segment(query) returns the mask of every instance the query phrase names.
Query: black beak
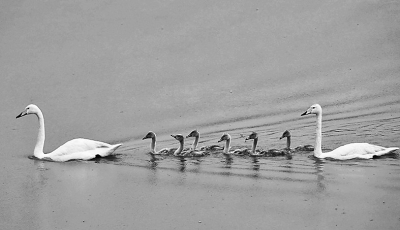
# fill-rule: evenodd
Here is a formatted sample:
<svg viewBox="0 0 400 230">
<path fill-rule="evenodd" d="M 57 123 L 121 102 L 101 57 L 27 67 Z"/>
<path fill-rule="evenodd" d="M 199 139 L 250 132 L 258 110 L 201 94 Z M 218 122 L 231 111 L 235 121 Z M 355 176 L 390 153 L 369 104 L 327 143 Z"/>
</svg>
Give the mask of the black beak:
<svg viewBox="0 0 400 230">
<path fill-rule="evenodd" d="M 285 138 L 283 136 L 278 139 L 280 139 Z"/>
<path fill-rule="evenodd" d="M 19 118 L 25 115 L 24 112 L 22 112 L 17 116 L 15 117 L 18 118 Z"/>
<path fill-rule="evenodd" d="M 142 140 L 148 139 L 147 138 L 147 137 L 143 137 Z"/>
<path fill-rule="evenodd" d="M 307 111 L 305 111 L 305 112 L 300 115 L 302 116 L 307 115 Z"/>
</svg>

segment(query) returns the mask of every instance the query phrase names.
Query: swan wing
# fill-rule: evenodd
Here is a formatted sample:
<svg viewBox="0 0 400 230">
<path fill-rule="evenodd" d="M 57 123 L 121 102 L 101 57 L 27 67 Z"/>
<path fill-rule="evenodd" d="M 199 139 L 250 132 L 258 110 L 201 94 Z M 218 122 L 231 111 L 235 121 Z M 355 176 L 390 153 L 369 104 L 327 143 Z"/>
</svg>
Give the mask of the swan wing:
<svg viewBox="0 0 400 230">
<path fill-rule="evenodd" d="M 79 152 L 83 152 L 91 150 L 99 149 L 104 148 L 106 149 L 111 147 L 111 145 L 103 142 L 86 139 L 81 138 L 77 138 L 69 141 L 62 145 L 52 152 L 48 154 L 48 156 L 67 155 Z"/>
<path fill-rule="evenodd" d="M 74 160 L 90 160 L 95 158 L 98 156 L 105 157 L 113 153 L 116 149 L 122 145 L 123 144 L 117 144 L 115 145 L 111 145 L 108 147 L 102 147 L 94 149 L 84 151 L 76 152 L 72 152 L 68 154 L 63 154 L 48 156 L 54 161 L 58 161 L 62 162 Z"/>
<path fill-rule="evenodd" d="M 326 157 L 331 157 L 337 159 L 352 159 L 356 158 L 369 159 L 373 158 L 375 156 L 380 156 L 391 152 L 399 148 L 387 148 L 379 146 L 366 143 L 352 143 L 340 147 L 330 152 L 326 153 Z"/>
</svg>

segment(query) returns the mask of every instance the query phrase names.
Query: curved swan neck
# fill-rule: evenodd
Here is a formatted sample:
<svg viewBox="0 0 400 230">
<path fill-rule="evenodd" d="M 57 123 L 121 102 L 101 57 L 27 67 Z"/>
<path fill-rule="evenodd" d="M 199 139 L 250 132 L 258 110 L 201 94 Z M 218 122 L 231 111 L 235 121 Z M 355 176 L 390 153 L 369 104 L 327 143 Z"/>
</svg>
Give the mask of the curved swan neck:
<svg viewBox="0 0 400 230">
<path fill-rule="evenodd" d="M 174 152 L 175 155 L 179 155 L 183 150 L 184 145 L 184 141 L 182 141 L 184 140 L 180 141 L 180 145 L 178 149 Z"/>
<path fill-rule="evenodd" d="M 227 154 L 229 153 L 231 139 L 227 139 L 225 145 L 224 151 L 223 152 Z"/>
<path fill-rule="evenodd" d="M 196 135 L 192 146 L 192 150 L 195 150 L 197 147 L 199 139 L 200 136 L 198 134 L 197 137 Z"/>
<path fill-rule="evenodd" d="M 253 155 L 255 152 L 258 141 L 258 137 L 256 137 L 253 142 L 252 151 Z"/>
<path fill-rule="evenodd" d="M 291 141 L 291 136 L 288 136 L 287 139 L 287 149 L 290 149 Z"/>
<path fill-rule="evenodd" d="M 42 158 L 44 157 L 43 148 L 44 150 L 45 134 L 45 130 L 44 119 L 43 115 L 41 111 L 35 114 L 37 115 L 39 123 L 39 129 L 37 138 L 37 142 L 34 151 L 34 156 L 38 158 Z"/>
<path fill-rule="evenodd" d="M 152 140 L 150 146 L 152 152 L 155 152 L 156 144 L 156 137 L 154 137 L 156 136 L 152 137 Z"/>
<path fill-rule="evenodd" d="M 317 114 L 317 122 L 316 135 L 316 139 L 314 151 L 314 156 L 317 157 L 321 157 L 322 153 L 322 143 L 321 145 L 322 139 L 322 112 L 321 112 Z"/>
</svg>

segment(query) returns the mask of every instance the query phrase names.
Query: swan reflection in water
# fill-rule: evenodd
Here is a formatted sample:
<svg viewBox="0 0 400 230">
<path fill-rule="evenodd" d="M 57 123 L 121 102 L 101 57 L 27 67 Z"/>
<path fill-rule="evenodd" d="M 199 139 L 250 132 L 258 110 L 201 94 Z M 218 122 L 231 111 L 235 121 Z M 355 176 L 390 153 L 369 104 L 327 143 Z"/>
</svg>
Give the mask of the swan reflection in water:
<svg viewBox="0 0 400 230">
<path fill-rule="evenodd" d="M 324 164 L 327 162 L 323 159 L 321 159 L 319 158 L 313 157 L 315 161 L 314 162 L 314 166 L 316 170 L 316 172 L 315 174 L 317 175 L 316 182 L 316 192 L 319 193 L 320 193 L 326 190 L 326 186 L 324 184 L 324 178 L 325 180 L 324 171 Z"/>
<path fill-rule="evenodd" d="M 179 157 L 178 160 L 178 167 L 180 172 L 185 172 L 186 170 L 187 162 L 186 158 L 182 157 Z"/>
</svg>

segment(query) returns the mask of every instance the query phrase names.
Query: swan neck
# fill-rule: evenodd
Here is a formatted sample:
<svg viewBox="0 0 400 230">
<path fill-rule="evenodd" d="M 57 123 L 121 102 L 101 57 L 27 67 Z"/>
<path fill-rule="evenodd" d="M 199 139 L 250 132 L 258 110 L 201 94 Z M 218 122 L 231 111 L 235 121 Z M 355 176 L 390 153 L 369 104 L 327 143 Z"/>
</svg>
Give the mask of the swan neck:
<svg viewBox="0 0 400 230">
<path fill-rule="evenodd" d="M 322 154 L 322 113 L 318 113 L 317 116 L 317 123 L 316 134 L 316 138 L 314 152 L 314 156 L 320 158 Z"/>
<path fill-rule="evenodd" d="M 193 143 L 192 148 L 192 150 L 195 150 L 197 147 L 199 139 L 199 136 L 196 136 Z"/>
<path fill-rule="evenodd" d="M 44 150 L 45 134 L 45 130 L 44 119 L 43 115 L 40 110 L 36 115 L 37 115 L 39 123 L 39 129 L 37 138 L 37 142 L 34 151 L 34 156 L 38 158 L 42 158 L 44 157 L 43 148 Z"/>
<path fill-rule="evenodd" d="M 252 148 L 252 152 L 254 155 L 258 141 L 258 137 L 254 139 Z"/>
<path fill-rule="evenodd" d="M 178 155 L 183 151 L 184 144 L 184 140 L 183 140 L 181 141 L 180 142 L 179 148 L 175 151 L 175 153 L 173 154 Z"/>
<path fill-rule="evenodd" d="M 152 137 L 152 140 L 150 146 L 152 152 L 155 152 L 156 144 L 156 137 Z"/>
<path fill-rule="evenodd" d="M 227 139 L 229 140 L 226 140 L 224 151 L 224 153 L 228 154 L 229 152 L 230 147 L 231 139 Z"/>
<path fill-rule="evenodd" d="M 291 136 L 288 136 L 287 139 L 287 149 L 290 149 L 291 143 Z"/>
</svg>

